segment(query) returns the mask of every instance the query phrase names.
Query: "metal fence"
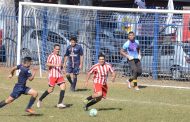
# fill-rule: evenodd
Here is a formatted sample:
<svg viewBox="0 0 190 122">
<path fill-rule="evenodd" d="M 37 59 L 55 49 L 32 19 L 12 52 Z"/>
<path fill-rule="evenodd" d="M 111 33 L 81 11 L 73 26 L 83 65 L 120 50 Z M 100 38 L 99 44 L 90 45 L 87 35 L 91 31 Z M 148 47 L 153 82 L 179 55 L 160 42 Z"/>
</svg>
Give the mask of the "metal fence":
<svg viewBox="0 0 190 122">
<path fill-rule="evenodd" d="M 5 6 L 1 5 L 0 10 L 0 31 L 1 35 L 0 40 L 0 61 L 1 65 L 9 67 L 15 65 L 16 63 L 16 54 L 17 36 L 17 24 L 16 20 L 15 11 L 14 7 L 10 6 Z"/>
<path fill-rule="evenodd" d="M 30 55 L 38 65 L 39 63 L 39 59 L 37 49 L 36 40 L 38 36 L 40 44 L 40 58 L 42 66 L 45 68 L 45 63 L 48 55 L 52 50 L 53 44 L 57 43 L 61 44 L 62 48 L 61 55 L 64 55 L 66 46 L 68 45 L 68 40 L 72 34 L 73 35 L 77 36 L 80 43 L 84 49 L 84 71 L 88 70 L 90 66 L 97 62 L 97 55 L 102 51 L 106 56 L 107 62 L 111 63 L 115 68 L 119 75 L 117 76 L 129 76 L 130 74 L 129 66 L 127 62 L 127 59 L 121 56 L 119 51 L 124 43 L 126 42 L 129 31 L 134 31 L 136 35 L 136 38 L 140 43 L 142 54 L 142 60 L 141 60 L 143 71 L 143 76 L 149 76 L 155 79 L 185 79 L 189 80 L 190 68 L 190 43 L 188 43 L 189 25 L 189 19 L 184 18 L 190 15 L 186 14 L 173 14 L 172 19 L 172 23 L 167 23 L 168 14 L 160 13 L 161 14 L 152 13 L 118 12 L 109 11 L 81 10 L 35 7 L 36 8 L 28 7 L 24 7 L 23 14 L 21 54 L 22 57 Z M 2 41 L 0 51 L 0 59 L 1 65 L 9 67 L 16 64 L 17 26 L 17 19 L 15 15 L 15 8 L 7 6 L 2 6 L 0 9 L 0 19 L 2 30 Z"/>
</svg>

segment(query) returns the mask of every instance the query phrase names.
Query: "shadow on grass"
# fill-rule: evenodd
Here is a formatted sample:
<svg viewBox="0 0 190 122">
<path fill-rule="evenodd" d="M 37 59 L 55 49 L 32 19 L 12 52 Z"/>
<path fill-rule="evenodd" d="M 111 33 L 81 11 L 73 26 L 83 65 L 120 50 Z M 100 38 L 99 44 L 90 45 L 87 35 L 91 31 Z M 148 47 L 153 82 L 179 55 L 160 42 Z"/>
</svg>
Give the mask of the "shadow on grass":
<svg viewBox="0 0 190 122">
<path fill-rule="evenodd" d="M 20 116 L 33 116 L 36 117 L 43 116 L 43 114 L 36 114 L 38 113 L 34 114 L 30 114 L 29 113 L 25 114 Z M 21 115 L 16 114 L 18 115 L 14 114 L 16 115 L 10 114 L 11 115 L 5 114 L 7 115 L 0 115 L 1 116 L 9 116 L 7 117 L 15 116 L 19 116 Z"/>
<path fill-rule="evenodd" d="M 86 91 L 90 91 L 90 89 L 89 89 L 83 88 L 85 89 L 76 89 L 75 92 L 81 92 Z"/>
<path fill-rule="evenodd" d="M 0 115 L 1 116 L 9 116 L 10 117 L 14 116 L 18 116 L 20 115 L 16 115 L 10 114 L 12 115 L 5 114 L 7 115 Z"/>
<path fill-rule="evenodd" d="M 147 86 L 139 85 L 139 87 L 140 89 L 147 88 Z"/>
<path fill-rule="evenodd" d="M 121 108 L 100 108 L 96 110 L 101 111 L 108 111 L 115 110 L 120 111 L 124 109 Z"/>
<path fill-rule="evenodd" d="M 43 114 L 39 114 L 35 113 L 37 114 L 26 114 L 21 116 L 23 116 L 36 117 L 43 116 Z"/>
</svg>

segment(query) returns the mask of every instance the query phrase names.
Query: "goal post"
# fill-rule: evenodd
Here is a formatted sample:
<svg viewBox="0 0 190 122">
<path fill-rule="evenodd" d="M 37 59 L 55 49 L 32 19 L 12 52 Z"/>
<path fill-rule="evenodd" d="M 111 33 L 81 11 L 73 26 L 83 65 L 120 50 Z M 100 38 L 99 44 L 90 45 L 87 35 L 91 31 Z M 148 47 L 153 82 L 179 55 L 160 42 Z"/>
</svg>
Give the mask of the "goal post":
<svg viewBox="0 0 190 122">
<path fill-rule="evenodd" d="M 80 6 L 38 3 L 24 2 L 19 2 L 18 42 L 17 49 L 17 64 L 19 64 L 21 58 L 25 55 L 32 55 L 38 65 L 42 67 L 41 69 L 44 70 L 47 55 L 51 53 L 53 44 L 57 43 L 61 45 L 61 55 L 64 57 L 65 50 L 69 43 L 68 41 L 71 36 L 74 35 L 78 38 L 78 43 L 84 48 L 84 61 L 83 72 L 87 71 L 93 64 L 97 63 L 97 57 L 100 52 L 103 52 L 106 56 L 106 60 L 114 66 L 117 72 L 118 72 L 122 75 L 126 75 L 130 74 L 129 70 L 125 71 L 126 67 L 130 67 L 127 63 L 127 59 L 121 56 L 119 51 L 127 40 L 128 32 L 134 31 L 136 35 L 136 39 L 139 40 L 142 53 L 142 59 L 141 61 L 143 69 L 143 73 L 147 73 L 153 75 L 153 79 L 157 79 L 160 73 L 172 75 L 170 69 L 174 66 L 182 64 L 182 66 L 188 66 L 188 62 L 185 60 L 176 65 L 174 58 L 183 60 L 184 56 L 172 57 L 169 52 L 175 47 L 170 48 L 170 44 L 187 42 L 189 40 L 184 40 L 183 35 L 185 34 L 183 30 L 187 29 L 189 25 L 183 22 L 188 21 L 186 16 L 190 16 L 190 10 L 173 10 L 151 9 L 122 8 L 108 7 Z M 167 23 L 168 17 L 171 17 L 173 23 Z M 188 52 L 184 52 L 184 55 L 188 55 Z M 38 46 L 36 42 L 38 42 Z"/>
</svg>

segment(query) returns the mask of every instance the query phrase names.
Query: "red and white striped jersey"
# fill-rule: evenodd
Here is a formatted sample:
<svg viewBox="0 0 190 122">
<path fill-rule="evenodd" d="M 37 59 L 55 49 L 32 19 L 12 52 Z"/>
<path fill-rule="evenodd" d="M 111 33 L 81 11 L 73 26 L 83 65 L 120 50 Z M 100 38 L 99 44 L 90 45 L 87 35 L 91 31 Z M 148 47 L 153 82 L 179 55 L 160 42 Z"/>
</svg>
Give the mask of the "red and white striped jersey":
<svg viewBox="0 0 190 122">
<path fill-rule="evenodd" d="M 94 74 L 93 81 L 95 83 L 105 84 L 107 81 L 109 71 L 110 72 L 114 72 L 114 70 L 111 65 L 112 64 L 110 64 L 106 62 L 104 65 L 102 65 L 98 63 L 94 65 L 90 68 L 89 73 L 93 73 Z"/>
<path fill-rule="evenodd" d="M 62 67 L 49 67 L 49 77 L 55 77 L 56 78 L 63 77 L 62 71 Z M 62 57 L 59 55 L 53 54 L 55 53 L 52 53 L 48 56 L 47 63 L 50 63 L 54 65 L 62 64 Z"/>
</svg>

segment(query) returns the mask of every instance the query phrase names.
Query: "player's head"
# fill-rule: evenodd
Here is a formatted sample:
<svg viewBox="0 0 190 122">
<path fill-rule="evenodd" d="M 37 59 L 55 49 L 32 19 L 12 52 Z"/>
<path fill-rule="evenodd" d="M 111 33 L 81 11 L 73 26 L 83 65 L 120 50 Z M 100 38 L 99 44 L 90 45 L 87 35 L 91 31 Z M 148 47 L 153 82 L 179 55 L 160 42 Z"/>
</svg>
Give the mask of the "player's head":
<svg viewBox="0 0 190 122">
<path fill-rule="evenodd" d="M 128 39 L 132 41 L 135 39 L 135 35 L 133 31 L 130 31 L 128 34 Z"/>
<path fill-rule="evenodd" d="M 53 49 L 54 54 L 57 54 L 58 55 L 60 51 L 60 45 L 59 44 L 55 44 L 54 47 L 54 51 Z"/>
<path fill-rule="evenodd" d="M 72 36 L 70 39 L 70 42 L 71 46 L 75 46 L 77 42 L 77 37 Z"/>
<path fill-rule="evenodd" d="M 24 66 L 29 67 L 30 67 L 30 66 L 32 63 L 32 58 L 30 57 L 24 57 L 23 62 Z"/>
<path fill-rule="evenodd" d="M 98 56 L 98 60 L 99 64 L 103 65 L 105 62 L 105 55 L 102 53 L 101 52 Z"/>
</svg>

